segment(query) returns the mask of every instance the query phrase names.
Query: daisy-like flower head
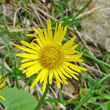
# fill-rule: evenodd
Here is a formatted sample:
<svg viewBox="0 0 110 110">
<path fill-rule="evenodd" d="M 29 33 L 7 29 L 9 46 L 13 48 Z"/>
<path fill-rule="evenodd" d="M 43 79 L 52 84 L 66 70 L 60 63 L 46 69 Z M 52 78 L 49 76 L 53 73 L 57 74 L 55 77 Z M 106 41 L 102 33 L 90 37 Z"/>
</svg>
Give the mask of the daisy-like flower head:
<svg viewBox="0 0 110 110">
<path fill-rule="evenodd" d="M 3 90 L 6 84 L 7 79 L 6 77 L 3 81 L 2 76 L 1 74 L 0 77 L 0 92 Z M 1 96 L 0 97 L 1 98 L 4 100 L 5 100 L 5 98 Z"/>
<path fill-rule="evenodd" d="M 62 42 L 66 33 L 67 27 L 66 25 L 63 29 L 63 27 L 61 23 L 58 25 L 56 24 L 54 35 L 53 35 L 51 26 L 51 22 L 49 19 L 47 22 L 47 31 L 45 28 L 43 33 L 40 28 L 36 29 L 35 27 L 32 27 L 33 29 L 37 34 L 38 35 L 32 34 L 27 34 L 27 36 L 34 37 L 36 38 L 30 43 L 29 43 L 25 41 L 21 41 L 22 44 L 26 46 L 22 46 L 15 44 L 13 45 L 24 51 L 28 53 L 17 53 L 16 55 L 25 59 L 21 60 L 22 63 L 19 69 L 21 70 L 23 69 L 24 71 L 22 72 L 27 74 L 26 75 L 27 78 L 37 73 L 36 79 L 35 79 L 30 88 L 31 89 L 40 81 L 41 84 L 43 81 L 43 91 L 45 91 L 46 86 L 48 79 L 50 86 L 52 83 L 52 79 L 55 75 L 58 88 L 62 87 L 61 86 L 61 82 L 63 84 L 64 82 L 67 86 L 68 84 L 67 79 L 72 77 L 77 80 L 79 79 L 75 76 L 79 74 L 78 72 L 82 72 L 80 71 L 82 70 L 86 71 L 87 69 L 85 68 L 74 64 L 73 62 L 83 62 L 82 58 L 81 60 L 82 53 L 80 53 L 76 50 L 74 49 L 79 45 L 75 44 L 74 46 L 74 43 L 75 37 L 74 37 L 63 45 L 62 46 Z"/>
</svg>

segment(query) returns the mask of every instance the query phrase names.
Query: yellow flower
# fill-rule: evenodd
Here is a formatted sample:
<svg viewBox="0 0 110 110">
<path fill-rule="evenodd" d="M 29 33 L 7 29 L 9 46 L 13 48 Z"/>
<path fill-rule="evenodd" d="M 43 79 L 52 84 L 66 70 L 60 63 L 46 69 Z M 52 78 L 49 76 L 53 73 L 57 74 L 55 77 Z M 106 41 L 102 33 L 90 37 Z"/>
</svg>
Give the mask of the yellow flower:
<svg viewBox="0 0 110 110">
<path fill-rule="evenodd" d="M 0 77 L 0 92 L 1 92 L 6 84 L 7 79 L 6 77 L 3 81 L 2 76 L 1 74 Z M 6 100 L 4 97 L 0 96 L 0 98 L 3 98 L 1 99 Z"/>
<path fill-rule="evenodd" d="M 26 45 L 24 46 L 22 46 L 15 44 L 13 45 L 24 51 L 29 53 L 17 53 L 16 55 L 20 57 L 25 58 L 20 62 L 22 63 L 19 69 L 22 70 L 22 69 L 24 70 L 23 73 L 26 73 L 26 77 L 28 78 L 37 73 L 36 79 L 35 79 L 30 88 L 31 89 L 40 81 L 41 84 L 43 81 L 43 91 L 45 91 L 46 86 L 48 79 L 50 86 L 52 83 L 52 79 L 55 75 L 58 88 L 60 88 L 61 84 L 66 83 L 64 84 L 68 85 L 67 78 L 72 78 L 72 77 L 77 80 L 79 79 L 75 76 L 80 74 L 77 72 L 81 72 L 81 70 L 82 70 L 86 71 L 87 69 L 83 67 L 73 64 L 73 62 L 83 62 L 83 60 L 79 58 L 82 56 L 82 53 L 80 53 L 74 49 L 79 45 L 73 43 L 73 42 L 75 39 L 75 37 L 74 37 L 63 45 L 62 46 L 62 42 L 66 33 L 67 27 L 66 25 L 63 29 L 63 27 L 61 23 L 58 25 L 56 24 L 54 35 L 52 33 L 51 23 L 49 19 L 47 22 L 47 29 L 48 30 L 44 29 L 44 34 L 40 28 L 36 29 L 35 27 L 32 27 L 33 29 L 37 34 L 38 35 L 32 34 L 27 34 L 27 36 L 34 37 L 36 38 L 30 43 L 29 43 L 25 41 L 21 41 L 21 44 Z"/>
</svg>

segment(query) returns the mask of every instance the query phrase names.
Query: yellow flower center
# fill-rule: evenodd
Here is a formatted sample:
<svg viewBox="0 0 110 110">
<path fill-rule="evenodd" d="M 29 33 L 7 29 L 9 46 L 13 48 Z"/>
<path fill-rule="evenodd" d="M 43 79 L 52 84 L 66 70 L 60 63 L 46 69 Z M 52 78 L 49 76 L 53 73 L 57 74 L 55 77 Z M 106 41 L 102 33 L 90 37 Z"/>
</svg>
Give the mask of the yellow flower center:
<svg viewBox="0 0 110 110">
<path fill-rule="evenodd" d="M 64 55 L 60 45 L 58 44 L 54 45 L 50 45 L 46 46 L 45 47 L 41 49 L 40 54 L 40 64 L 44 67 L 50 69 L 55 69 L 62 65 L 62 64 L 64 61 Z"/>
</svg>

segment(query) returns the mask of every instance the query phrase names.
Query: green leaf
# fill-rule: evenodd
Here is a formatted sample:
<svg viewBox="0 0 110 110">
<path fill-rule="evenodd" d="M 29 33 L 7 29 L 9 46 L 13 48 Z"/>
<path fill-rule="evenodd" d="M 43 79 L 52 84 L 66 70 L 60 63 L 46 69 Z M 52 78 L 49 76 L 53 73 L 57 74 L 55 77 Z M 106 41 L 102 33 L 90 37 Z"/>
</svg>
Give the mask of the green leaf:
<svg viewBox="0 0 110 110">
<path fill-rule="evenodd" d="M 7 88 L 3 90 L 0 94 L 2 96 L 7 100 L 5 101 L 0 98 L 0 102 L 4 105 L 5 109 L 6 110 L 34 110 L 37 104 L 38 103 L 32 95 L 27 92 L 23 90 L 20 90 L 14 87 L 15 88 Z"/>
<path fill-rule="evenodd" d="M 110 99 L 108 103 L 107 110 L 109 110 L 110 108 Z"/>
<path fill-rule="evenodd" d="M 63 5 L 61 0 L 59 0 L 59 3 L 61 12 L 63 19 L 64 21 L 65 19 L 64 10 Z"/>
</svg>

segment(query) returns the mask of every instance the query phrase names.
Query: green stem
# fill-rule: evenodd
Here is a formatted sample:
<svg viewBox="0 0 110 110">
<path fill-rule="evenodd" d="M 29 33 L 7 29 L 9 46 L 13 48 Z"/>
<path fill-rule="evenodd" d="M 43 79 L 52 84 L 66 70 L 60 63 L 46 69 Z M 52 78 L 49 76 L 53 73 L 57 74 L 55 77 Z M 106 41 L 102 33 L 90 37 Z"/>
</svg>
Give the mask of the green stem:
<svg viewBox="0 0 110 110">
<path fill-rule="evenodd" d="M 44 92 L 43 96 L 42 96 L 40 101 L 39 102 L 36 107 L 35 110 L 38 110 L 41 105 L 43 102 L 48 92 L 49 87 L 49 83 L 47 83 L 45 92 Z"/>
<path fill-rule="evenodd" d="M 13 70 L 15 74 L 16 85 L 18 89 L 19 87 L 17 75 L 17 70 L 16 63 L 17 59 L 16 61 L 16 56 L 14 56 L 14 70 Z"/>
</svg>

